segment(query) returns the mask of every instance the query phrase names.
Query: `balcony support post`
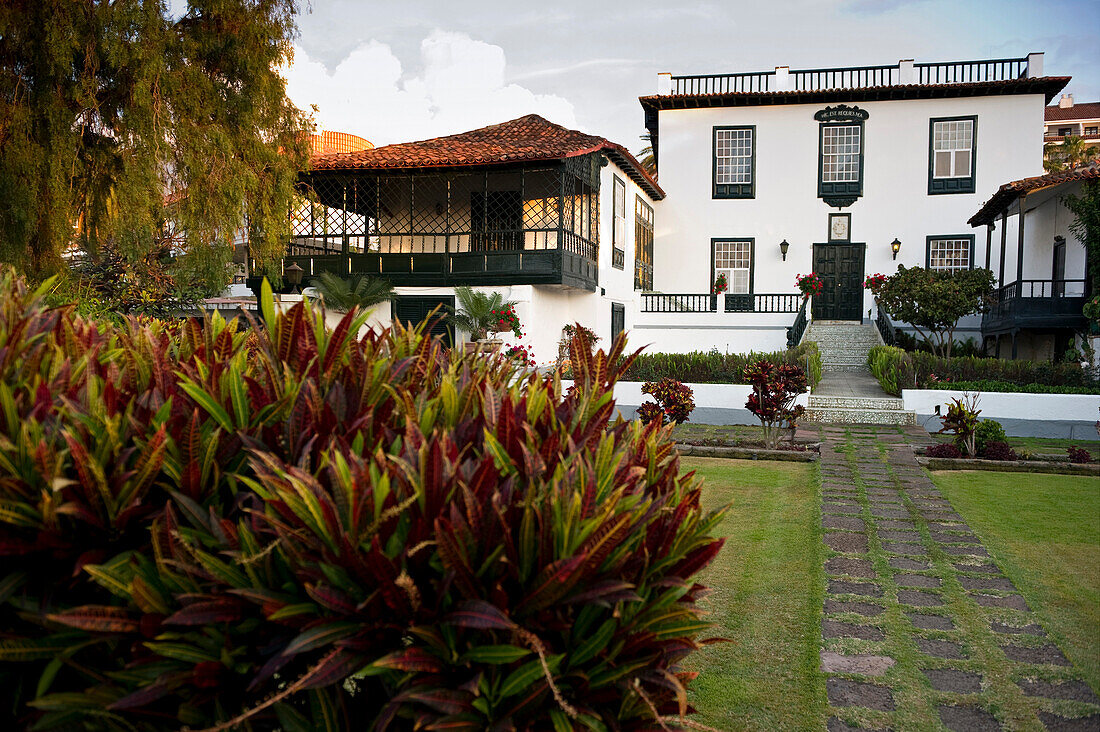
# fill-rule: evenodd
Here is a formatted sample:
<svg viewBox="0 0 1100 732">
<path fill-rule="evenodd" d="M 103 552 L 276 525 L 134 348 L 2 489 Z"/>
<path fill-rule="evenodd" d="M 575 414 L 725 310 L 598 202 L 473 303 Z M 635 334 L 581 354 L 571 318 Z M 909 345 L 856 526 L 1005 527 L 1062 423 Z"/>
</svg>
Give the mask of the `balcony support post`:
<svg viewBox="0 0 1100 732">
<path fill-rule="evenodd" d="M 992 236 L 994 225 L 992 222 L 987 225 L 987 240 L 986 245 L 985 268 L 991 272 L 991 258 Z"/>
<path fill-rule="evenodd" d="M 1024 249 L 1025 211 L 1026 194 L 1022 193 L 1018 199 L 1019 207 L 1018 236 L 1017 269 L 1016 279 L 1018 283 L 1022 281 Z M 1017 296 L 1022 295 L 1022 291 L 1018 287 Z"/>
<path fill-rule="evenodd" d="M 1004 287 L 1005 260 L 1007 241 L 1007 209 L 1002 211 L 1001 220 L 1001 238 L 999 264 L 998 287 Z"/>
</svg>

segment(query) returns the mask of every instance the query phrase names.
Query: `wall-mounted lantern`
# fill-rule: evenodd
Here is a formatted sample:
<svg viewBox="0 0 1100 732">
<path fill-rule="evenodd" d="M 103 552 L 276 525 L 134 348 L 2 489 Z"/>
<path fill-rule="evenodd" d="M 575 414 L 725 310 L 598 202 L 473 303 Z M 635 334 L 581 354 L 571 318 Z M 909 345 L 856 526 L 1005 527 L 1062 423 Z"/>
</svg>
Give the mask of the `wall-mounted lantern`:
<svg viewBox="0 0 1100 732">
<path fill-rule="evenodd" d="M 779 245 L 782 256 L 783 261 L 785 261 L 790 246 L 788 242 L 784 239 Z"/>
<path fill-rule="evenodd" d="M 893 259 L 896 260 L 901 247 L 901 243 L 896 237 L 892 242 L 890 246 L 893 254 Z"/>
</svg>

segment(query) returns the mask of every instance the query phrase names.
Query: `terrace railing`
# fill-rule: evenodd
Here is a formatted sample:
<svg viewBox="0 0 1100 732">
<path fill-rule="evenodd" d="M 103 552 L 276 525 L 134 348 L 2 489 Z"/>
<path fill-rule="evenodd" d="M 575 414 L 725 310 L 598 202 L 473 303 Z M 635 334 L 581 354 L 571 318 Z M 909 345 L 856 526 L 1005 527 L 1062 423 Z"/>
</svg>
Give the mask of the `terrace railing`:
<svg viewBox="0 0 1100 732">
<path fill-rule="evenodd" d="M 978 61 L 931 63 L 915 63 L 914 67 L 917 73 L 917 84 L 944 84 L 999 81 L 1023 78 L 1028 75 L 1028 58 L 1020 58 L 998 59 Z"/>
<path fill-rule="evenodd" d="M 692 313 L 715 312 L 717 308 L 717 295 L 706 293 L 671 294 L 661 293 L 643 293 L 642 297 L 642 312 L 659 313 Z"/>
<path fill-rule="evenodd" d="M 804 297 L 801 306 L 793 323 L 787 330 L 787 348 L 794 348 L 799 345 L 804 335 L 809 323 L 810 307 L 810 297 Z"/>
<path fill-rule="evenodd" d="M 790 70 L 725 74 L 684 75 L 672 76 L 670 93 L 676 95 L 700 95 L 863 88 L 909 84 L 951 84 L 1013 80 L 1029 76 L 1029 57 L 933 63 L 913 63 L 889 65 Z"/>
<path fill-rule="evenodd" d="M 895 346 L 897 342 L 897 331 L 889 315 L 875 299 L 874 306 L 876 313 L 875 324 L 884 344 L 888 346 Z"/>
<path fill-rule="evenodd" d="M 739 313 L 797 313 L 800 309 L 802 296 L 798 294 L 789 294 L 747 293 L 735 294 L 727 293 L 721 296 L 707 293 L 643 293 L 642 297 L 642 312 L 658 313 L 691 313 L 712 312 Z"/>
<path fill-rule="evenodd" d="M 1004 330 L 1023 327 L 1057 327 L 1078 328 L 1083 327 L 1085 320 L 1082 310 L 1086 299 L 1086 279 L 1028 279 L 1006 284 L 994 292 L 989 306 L 983 314 L 982 331 Z"/>
<path fill-rule="evenodd" d="M 809 90 L 851 88 L 862 88 L 900 84 L 900 69 L 898 65 L 888 66 L 849 67 L 800 70 L 789 71 L 794 90 Z"/>
<path fill-rule="evenodd" d="M 724 310 L 728 313 L 743 312 L 766 313 L 798 313 L 802 298 L 801 294 L 770 294 L 754 293 L 752 294 L 726 294 Z"/>
</svg>

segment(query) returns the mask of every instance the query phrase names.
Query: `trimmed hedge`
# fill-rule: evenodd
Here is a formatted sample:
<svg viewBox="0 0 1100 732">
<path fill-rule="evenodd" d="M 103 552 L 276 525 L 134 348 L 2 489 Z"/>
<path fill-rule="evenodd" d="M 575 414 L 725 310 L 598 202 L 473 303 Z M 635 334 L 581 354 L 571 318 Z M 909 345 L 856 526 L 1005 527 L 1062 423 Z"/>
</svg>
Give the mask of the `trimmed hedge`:
<svg viewBox="0 0 1100 732">
<path fill-rule="evenodd" d="M 506 358 L 447 348 L 419 328 L 357 334 L 366 317 L 351 312 L 329 331 L 319 310 L 300 303 L 277 315 L 267 288 L 262 321 L 249 329 L 215 314 L 174 324 L 130 320 L 120 325 L 78 318 L 72 305 L 52 309 L 18 277 L 0 271 L 0 707 L 9 729 L 112 730 L 216 729 L 279 730 L 639 730 L 681 726 L 691 674 L 680 665 L 711 628 L 695 603 L 705 592 L 692 578 L 714 558 L 723 542 L 710 536 L 723 514 L 701 508 L 701 479 L 681 468 L 670 428 L 612 419 L 623 338 L 605 354 L 573 341 L 574 386 L 566 391 L 556 373 L 539 378 Z"/>
<path fill-rule="evenodd" d="M 725 354 L 717 351 L 680 353 L 641 353 L 620 379 L 624 381 L 658 381 L 664 378 L 673 378 L 684 383 L 708 383 L 741 384 L 749 383 L 745 375 L 746 368 L 762 360 L 778 365 L 793 365 L 805 369 L 809 386 L 816 386 L 822 375 L 822 360 L 817 344 L 813 342 L 806 342 L 793 349 L 769 353 Z"/>
<path fill-rule="evenodd" d="M 1091 395 L 1100 394 L 1100 385 L 1088 386 L 1061 386 L 1035 383 L 1021 384 L 1006 381 L 980 380 L 982 381 L 936 382 L 927 385 L 921 388 L 940 390 L 955 390 L 985 392 L 1067 394 L 1078 394 Z"/>
<path fill-rule="evenodd" d="M 1056 393 L 1100 393 L 1100 384 L 1077 364 L 1062 362 L 1042 362 L 971 357 L 952 358 L 948 359 L 921 352 L 907 352 L 899 348 L 886 346 L 874 346 L 868 354 L 868 366 L 886 393 L 899 396 L 905 388 L 931 389 L 967 389 L 974 391 L 1008 391 L 1001 388 L 982 388 L 978 385 L 996 385 L 1013 384 L 1022 387 L 1011 391 L 1032 391 L 1034 387 L 1083 388 L 1084 392 L 1051 392 Z M 1034 392 L 1041 393 L 1045 389 L 1035 388 Z"/>
</svg>

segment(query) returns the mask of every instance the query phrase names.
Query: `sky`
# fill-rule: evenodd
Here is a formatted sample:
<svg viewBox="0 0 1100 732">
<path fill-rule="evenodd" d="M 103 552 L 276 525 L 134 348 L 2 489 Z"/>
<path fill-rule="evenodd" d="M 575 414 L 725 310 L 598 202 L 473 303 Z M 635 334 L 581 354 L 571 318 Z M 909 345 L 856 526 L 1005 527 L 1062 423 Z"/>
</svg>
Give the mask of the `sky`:
<svg viewBox="0 0 1100 732">
<path fill-rule="evenodd" d="M 1074 77 L 1066 89 L 1079 102 L 1100 100 L 1100 0 L 1069 0 L 1057 3 L 1009 0 L 816 0 L 692 2 L 562 0 L 540 5 L 512 2 L 314 0 L 301 12 L 294 64 L 285 70 L 290 98 L 304 110 L 315 104 L 319 128 L 355 133 L 379 145 L 456 133 L 534 113 L 571 128 L 604 136 L 635 151 L 642 146 L 643 114 L 636 97 L 656 92 L 657 73 L 694 74 L 769 71 L 775 67 L 808 68 L 893 64 L 904 57 L 926 62 L 1025 57 L 1030 52 L 1045 51 L 1045 74 Z"/>
</svg>

